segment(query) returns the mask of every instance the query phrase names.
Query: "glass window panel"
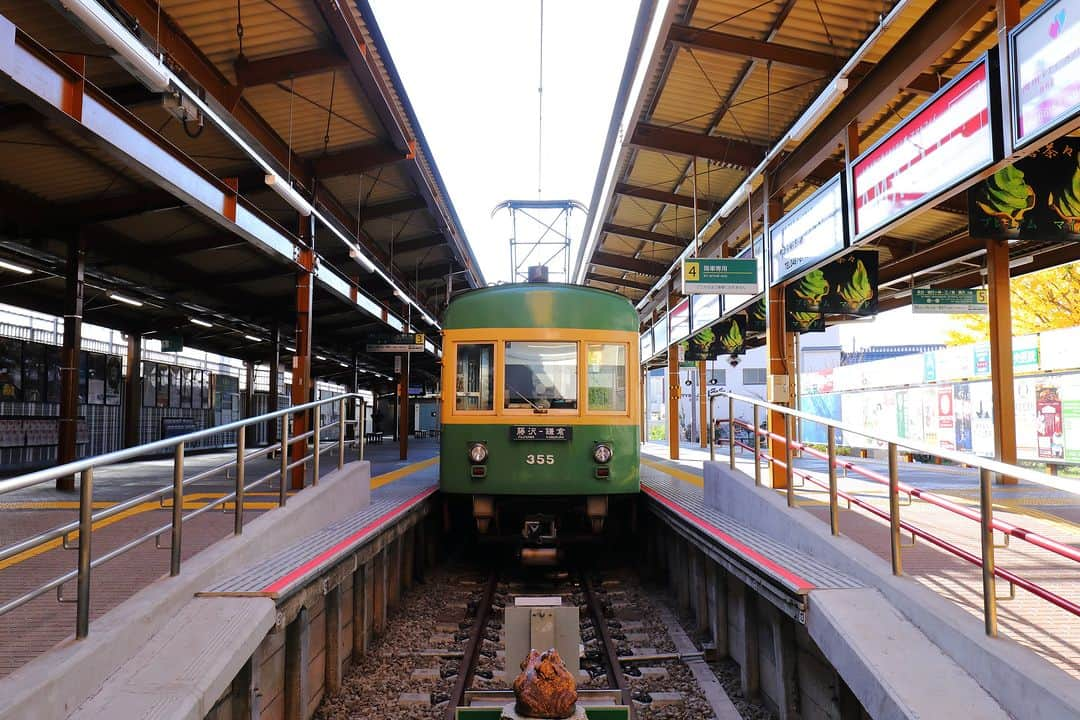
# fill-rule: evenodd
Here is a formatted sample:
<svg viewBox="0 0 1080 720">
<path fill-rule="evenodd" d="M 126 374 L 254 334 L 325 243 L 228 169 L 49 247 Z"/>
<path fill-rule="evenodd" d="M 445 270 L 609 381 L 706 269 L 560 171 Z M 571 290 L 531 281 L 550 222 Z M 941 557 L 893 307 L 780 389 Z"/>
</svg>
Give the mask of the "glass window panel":
<svg viewBox="0 0 1080 720">
<path fill-rule="evenodd" d="M 626 365 L 627 349 L 624 344 L 590 343 L 588 347 L 587 364 L 588 394 L 588 410 L 625 412 L 626 408 Z"/>
<path fill-rule="evenodd" d="M 494 349 L 493 344 L 458 344 L 457 349 L 456 395 L 455 409 L 461 411 L 489 411 L 494 409 L 493 389 L 494 385 L 493 367 Z"/>
<path fill-rule="evenodd" d="M 143 362 L 142 368 L 143 407 L 152 407 L 156 405 L 156 393 L 157 373 L 155 363 Z"/>
<path fill-rule="evenodd" d="M 549 409 L 577 409 L 577 344 L 573 342 L 539 342 L 519 341 L 506 343 L 505 376 L 505 408 L 544 410 Z"/>
</svg>

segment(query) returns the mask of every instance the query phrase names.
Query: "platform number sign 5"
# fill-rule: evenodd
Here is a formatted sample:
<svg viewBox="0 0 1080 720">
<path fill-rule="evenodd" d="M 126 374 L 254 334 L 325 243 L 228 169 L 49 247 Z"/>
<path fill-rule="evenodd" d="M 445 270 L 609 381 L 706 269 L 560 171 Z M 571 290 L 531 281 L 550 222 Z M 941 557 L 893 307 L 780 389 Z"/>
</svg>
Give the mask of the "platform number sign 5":
<svg viewBox="0 0 1080 720">
<path fill-rule="evenodd" d="M 528 454 L 526 457 L 526 463 L 530 465 L 553 465 L 555 461 L 554 455 L 550 454 Z"/>
</svg>

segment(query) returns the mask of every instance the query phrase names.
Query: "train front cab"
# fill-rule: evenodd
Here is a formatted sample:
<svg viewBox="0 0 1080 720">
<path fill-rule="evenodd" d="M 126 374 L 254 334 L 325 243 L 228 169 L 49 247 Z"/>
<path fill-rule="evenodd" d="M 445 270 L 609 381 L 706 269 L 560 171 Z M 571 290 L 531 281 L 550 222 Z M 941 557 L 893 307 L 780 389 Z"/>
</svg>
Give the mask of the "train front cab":
<svg viewBox="0 0 1080 720">
<path fill-rule="evenodd" d="M 468 496 L 477 530 L 482 534 L 516 536 L 531 546 L 555 545 L 579 532 L 601 534 L 609 514 L 623 499 L 628 508 L 639 489 L 640 400 L 635 370 L 638 366 L 637 334 L 610 330 L 513 328 L 497 329 L 447 330 L 444 338 L 443 427 L 441 438 L 441 488 L 447 496 Z"/>
</svg>

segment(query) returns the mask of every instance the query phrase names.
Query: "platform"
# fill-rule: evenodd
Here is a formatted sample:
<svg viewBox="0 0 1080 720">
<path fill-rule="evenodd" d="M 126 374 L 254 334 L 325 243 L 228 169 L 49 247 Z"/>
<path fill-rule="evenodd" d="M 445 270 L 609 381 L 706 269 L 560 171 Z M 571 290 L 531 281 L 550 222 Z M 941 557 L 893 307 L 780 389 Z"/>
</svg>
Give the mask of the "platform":
<svg viewBox="0 0 1080 720">
<path fill-rule="evenodd" d="M 0 678 L 74 634 L 76 606 L 47 594 L 0 618 Z M 0 505 L 0 547 L 77 518 L 78 496 L 40 486 L 7 495 Z M 104 566 L 94 576 L 94 602 L 90 613 L 93 621 L 169 570 L 169 553 L 149 541 Z M 410 459 L 401 462 L 397 445 L 388 443 L 366 448 L 365 457 L 372 462 L 373 502 L 399 495 L 397 481 L 408 480 L 410 492 L 417 472 L 435 466 L 438 440 L 410 440 Z M 95 473 L 95 509 L 101 509 L 171 483 L 171 458 L 128 463 L 102 468 Z M 0 603 L 15 597 L 75 567 L 76 550 L 65 550 L 59 540 L 37 552 L 30 551 L 0 563 L 4 579 L 0 592 Z M 172 504 L 166 499 L 164 503 L 147 502 L 97 524 L 94 536 L 95 557 L 168 522 Z M 233 532 L 232 504 L 226 504 L 226 512 L 207 512 L 185 524 L 183 560 Z M 234 483 L 221 474 L 186 489 L 185 509 L 194 510 L 230 491 Z M 277 505 L 277 477 L 269 485 L 248 494 L 244 507 L 246 522 Z M 234 452 L 194 454 L 186 458 L 186 474 L 190 476 L 234 458 Z M 260 458 L 248 462 L 248 482 L 278 467 L 277 459 Z M 337 468 L 335 451 L 327 451 L 320 466 L 321 476 Z M 65 600 L 76 594 L 73 582 L 63 588 Z M 434 473 L 429 469 L 427 484 L 432 486 Z M 346 458 L 355 457 L 355 450 L 349 450 Z"/>
<path fill-rule="evenodd" d="M 998 618 L 1000 634 L 1032 650 L 1073 677 L 1080 678 L 1080 622 L 1074 616 L 1018 588 L 1014 599 L 1009 599 L 1008 584 L 998 580 Z M 1080 480 L 1076 494 L 1064 488 L 1027 484 L 995 487 L 995 517 L 1080 548 Z M 981 620 L 982 614 L 981 569 L 922 541 L 903 550 L 904 573 Z M 680 461 L 670 461 L 667 446 L 649 442 L 643 446 L 643 484 L 647 487 L 668 488 L 667 493 L 692 507 L 702 497 L 702 465 L 709 457 L 708 450 L 684 445 L 680 449 Z M 1014 538 L 1005 548 L 998 535 L 997 565 L 1032 580 L 1058 594 L 1074 600 L 1080 596 L 1080 574 L 1073 562 Z M 930 489 L 962 504 L 978 507 L 978 476 L 972 469 L 901 462 L 899 480 Z M 903 519 L 928 530 L 973 553 L 979 553 L 978 524 L 942 509 L 917 500 L 900 508 Z M 890 545 L 888 524 L 862 512 L 848 510 L 841 503 L 840 532 L 873 552 L 889 567 Z M 885 487 L 840 473 L 839 488 L 887 511 L 888 504 Z M 828 497 L 822 490 L 808 485 L 796 488 L 797 505 L 824 523 L 828 522 Z M 826 478 L 825 462 L 798 457 L 795 468 Z M 754 468 L 747 454 L 736 454 L 736 468 L 752 477 Z M 715 449 L 717 461 L 727 462 L 727 447 Z M 845 458 L 881 471 L 881 463 Z"/>
</svg>

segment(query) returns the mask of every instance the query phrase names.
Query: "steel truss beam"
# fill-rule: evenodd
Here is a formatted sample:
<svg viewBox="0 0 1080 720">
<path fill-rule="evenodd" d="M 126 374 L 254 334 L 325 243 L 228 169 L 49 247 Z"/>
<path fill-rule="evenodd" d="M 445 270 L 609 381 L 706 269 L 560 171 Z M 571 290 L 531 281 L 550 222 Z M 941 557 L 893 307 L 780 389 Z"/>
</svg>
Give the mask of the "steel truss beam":
<svg viewBox="0 0 1080 720">
<path fill-rule="evenodd" d="M 680 248 L 684 248 L 690 240 L 648 230 L 626 226 L 609 223 L 605 223 L 601 229 L 602 232 L 634 238 L 676 247 Z"/>
<path fill-rule="evenodd" d="M 346 58 L 336 51 L 319 48 L 251 61 L 242 55 L 234 61 L 234 69 L 240 87 L 252 87 L 287 81 L 292 78 L 324 73 L 347 66 Z"/>
<path fill-rule="evenodd" d="M 607 252 L 598 251 L 593 254 L 591 264 L 637 273 L 648 276 L 659 277 L 665 274 L 668 270 L 668 266 L 655 262 L 633 258 Z"/>
<path fill-rule="evenodd" d="M 390 146 L 379 143 L 367 145 L 329 154 L 313 159 L 311 163 L 315 177 L 324 178 L 356 174 L 405 161 L 414 159 L 415 155 L 410 151 L 402 152 Z"/>
<path fill-rule="evenodd" d="M 651 290 L 651 284 L 633 281 L 622 277 L 601 275 L 597 273 L 586 273 L 586 279 L 591 281 L 623 286 L 637 290 L 646 291 Z"/>
</svg>

